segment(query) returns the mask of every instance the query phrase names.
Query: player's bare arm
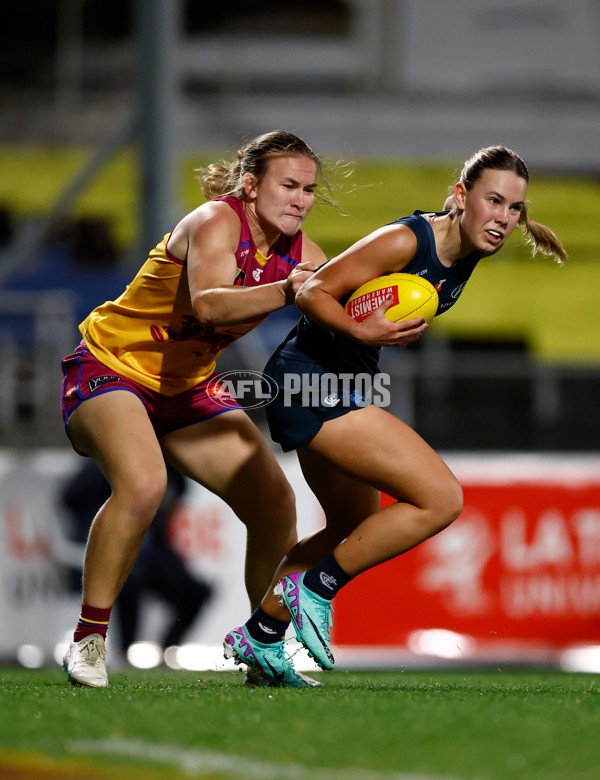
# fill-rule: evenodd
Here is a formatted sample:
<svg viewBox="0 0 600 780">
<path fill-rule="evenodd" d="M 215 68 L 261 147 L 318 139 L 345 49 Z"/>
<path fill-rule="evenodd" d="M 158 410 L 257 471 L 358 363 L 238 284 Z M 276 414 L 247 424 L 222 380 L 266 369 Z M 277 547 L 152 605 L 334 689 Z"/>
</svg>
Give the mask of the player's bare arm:
<svg viewBox="0 0 600 780">
<path fill-rule="evenodd" d="M 211 203 L 205 204 L 190 215 L 186 226 L 188 278 L 192 303 L 197 318 L 202 323 L 221 327 L 250 321 L 265 316 L 287 304 L 286 280 L 255 287 L 234 286 L 237 270 L 235 251 L 238 244 L 240 232 L 239 220 L 226 204 Z M 180 249 L 180 241 L 175 245 Z"/>
<path fill-rule="evenodd" d="M 314 322 L 354 341 L 375 346 L 404 346 L 418 339 L 427 328 L 422 318 L 393 323 L 385 318 L 385 312 L 392 302 L 387 302 L 361 323 L 357 323 L 346 314 L 339 302 L 339 297 L 352 292 L 365 282 L 378 276 L 401 271 L 411 259 L 416 248 L 416 239 L 413 232 L 403 226 L 387 226 L 362 239 L 318 271 L 303 285 L 296 298 L 297 306 Z"/>
</svg>

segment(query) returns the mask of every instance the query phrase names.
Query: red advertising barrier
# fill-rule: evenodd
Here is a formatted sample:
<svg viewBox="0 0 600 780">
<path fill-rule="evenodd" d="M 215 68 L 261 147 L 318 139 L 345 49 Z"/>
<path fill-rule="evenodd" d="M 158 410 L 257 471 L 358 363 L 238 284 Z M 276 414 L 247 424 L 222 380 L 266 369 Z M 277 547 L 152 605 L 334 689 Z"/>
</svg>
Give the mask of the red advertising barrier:
<svg viewBox="0 0 600 780">
<path fill-rule="evenodd" d="M 439 628 L 462 635 L 473 650 L 513 643 L 534 643 L 556 648 L 584 643 L 600 645 L 600 478 L 562 478 L 550 472 L 531 478 L 524 475 L 509 479 L 471 480 L 461 477 L 465 495 L 465 506 L 460 518 L 446 530 L 405 554 L 356 578 L 336 597 L 333 642 L 339 646 L 400 646 L 414 649 L 420 638 Z M 385 496 L 382 503 L 392 503 Z"/>
</svg>

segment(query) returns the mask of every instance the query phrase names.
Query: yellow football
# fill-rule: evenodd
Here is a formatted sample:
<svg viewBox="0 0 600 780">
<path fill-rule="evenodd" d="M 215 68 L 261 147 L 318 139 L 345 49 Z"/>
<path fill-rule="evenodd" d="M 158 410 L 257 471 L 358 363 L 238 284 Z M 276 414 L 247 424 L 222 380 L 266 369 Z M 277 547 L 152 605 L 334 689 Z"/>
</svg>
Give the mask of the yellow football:
<svg viewBox="0 0 600 780">
<path fill-rule="evenodd" d="M 359 322 L 363 320 L 384 303 L 387 298 L 392 297 L 394 301 L 385 314 L 386 318 L 393 322 L 422 317 L 429 323 L 437 312 L 439 301 L 437 290 L 429 281 L 421 277 L 406 273 L 394 273 L 373 279 L 360 286 L 350 297 L 345 306 L 345 311 L 355 320 Z"/>
</svg>

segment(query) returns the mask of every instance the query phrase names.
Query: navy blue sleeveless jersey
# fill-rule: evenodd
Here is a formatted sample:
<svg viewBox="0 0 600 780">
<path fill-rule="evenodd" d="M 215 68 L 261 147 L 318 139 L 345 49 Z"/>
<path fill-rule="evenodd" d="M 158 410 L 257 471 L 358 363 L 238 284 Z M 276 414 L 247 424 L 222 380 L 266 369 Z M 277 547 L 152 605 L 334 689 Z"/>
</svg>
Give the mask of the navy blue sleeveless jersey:
<svg viewBox="0 0 600 780">
<path fill-rule="evenodd" d="M 482 252 L 474 251 L 465 257 L 458 260 L 450 267 L 443 266 L 437 255 L 433 231 L 429 222 L 421 215 L 432 212 L 416 211 L 411 215 L 400 218 L 393 223 L 405 225 L 413 231 L 417 239 L 417 246 L 414 256 L 402 271 L 426 278 L 438 290 L 439 304 L 436 316 L 446 311 L 456 302 L 481 256 Z M 377 373 L 379 349 L 359 344 L 326 330 L 310 321 L 306 316 L 302 316 L 280 349 L 285 350 L 285 344 L 294 338 L 296 347 L 316 361 L 329 371 L 335 372 L 346 371 Z M 344 305 L 348 296 L 339 301 Z M 444 215 L 448 211 L 442 211 L 435 214 Z"/>
<path fill-rule="evenodd" d="M 287 452 L 313 439 L 324 423 L 361 407 L 365 399 L 358 385 L 359 376 L 369 374 L 374 378 L 378 373 L 379 349 L 356 343 L 312 323 L 306 316 L 302 316 L 297 324 L 267 363 L 264 372 L 273 379 L 280 391 L 272 403 L 266 406 L 267 418 L 272 438 Z M 426 212 L 415 211 L 412 215 L 398 219 L 394 224 L 404 224 L 413 231 L 417 239 L 417 246 L 414 256 L 402 271 L 424 277 L 437 288 L 440 301 L 437 314 L 447 311 L 458 298 L 482 254 L 475 251 L 455 262 L 449 269 L 442 265 L 437 256 L 433 231 L 429 222 L 421 215 Z M 324 379 L 328 376 L 342 374 L 353 379 L 345 392 L 330 394 L 328 383 L 324 383 L 325 390 L 320 397 L 306 403 L 302 391 L 292 390 L 293 385 L 298 388 L 298 376 L 309 377 L 311 382 Z M 345 296 L 339 303 L 344 304 L 349 296 Z M 441 215 L 449 212 L 436 212 Z"/>
<path fill-rule="evenodd" d="M 433 231 L 429 221 L 421 215 L 432 212 L 415 211 L 412 215 L 398 219 L 393 224 L 407 225 L 417 236 L 417 248 L 414 256 L 402 272 L 424 277 L 438 290 L 439 304 L 436 316 L 448 310 L 456 302 L 483 253 L 478 251 L 473 251 L 465 257 L 458 260 L 450 267 L 443 266 L 437 255 Z M 437 216 L 446 215 L 449 211 L 436 212 Z"/>
</svg>

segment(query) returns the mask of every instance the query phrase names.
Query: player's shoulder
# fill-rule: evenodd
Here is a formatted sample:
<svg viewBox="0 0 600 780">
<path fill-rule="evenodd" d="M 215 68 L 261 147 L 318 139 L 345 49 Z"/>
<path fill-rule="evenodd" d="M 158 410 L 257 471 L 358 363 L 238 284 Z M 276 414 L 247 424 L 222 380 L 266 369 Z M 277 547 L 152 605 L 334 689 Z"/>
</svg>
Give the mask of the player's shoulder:
<svg viewBox="0 0 600 780">
<path fill-rule="evenodd" d="M 234 235 L 239 235 L 241 222 L 238 213 L 225 201 L 210 200 L 202 204 L 187 215 L 182 222 L 185 230 L 189 236 L 197 235 L 199 231 L 212 231 L 221 232 Z"/>
<path fill-rule="evenodd" d="M 327 262 L 327 256 L 321 247 L 304 233 L 302 235 L 302 262 L 311 262 L 318 266 L 320 266 Z"/>
<path fill-rule="evenodd" d="M 380 244 L 388 244 L 394 247 L 396 251 L 400 249 L 410 249 L 417 245 L 417 235 L 410 225 L 400 221 L 397 221 L 377 229 L 371 235 L 373 242 Z"/>
<path fill-rule="evenodd" d="M 239 209 L 234 208 L 234 205 L 224 200 L 209 200 L 199 206 L 187 215 L 187 218 L 191 224 L 220 223 L 226 223 L 237 224 L 240 222 Z"/>
<path fill-rule="evenodd" d="M 169 249 L 175 256 L 182 257 L 186 256 L 190 246 L 216 242 L 228 246 L 237 244 L 241 231 L 241 225 L 239 217 L 226 202 L 210 200 L 202 204 L 192 211 L 185 215 L 172 232 L 169 242 Z"/>
<path fill-rule="evenodd" d="M 426 212 L 418 210 L 411 214 L 399 218 L 390 225 L 397 230 L 397 234 L 405 239 L 404 240 L 421 246 L 435 241 L 430 219 L 442 216 L 444 212 Z"/>
<path fill-rule="evenodd" d="M 425 226 L 427 213 L 422 211 L 416 210 L 413 213 L 398 217 L 394 221 L 390 223 L 390 226 L 418 232 Z"/>
</svg>

